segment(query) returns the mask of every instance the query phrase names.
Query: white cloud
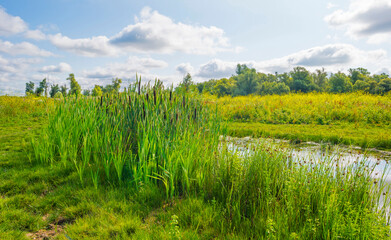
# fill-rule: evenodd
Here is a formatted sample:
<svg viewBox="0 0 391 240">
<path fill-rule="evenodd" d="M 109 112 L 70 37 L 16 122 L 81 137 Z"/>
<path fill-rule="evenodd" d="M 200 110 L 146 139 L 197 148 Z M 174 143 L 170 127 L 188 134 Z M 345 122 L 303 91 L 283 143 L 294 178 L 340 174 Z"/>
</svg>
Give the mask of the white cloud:
<svg viewBox="0 0 391 240">
<path fill-rule="evenodd" d="M 10 55 L 21 55 L 36 56 L 40 56 L 44 57 L 53 56 L 51 52 L 38 48 L 36 45 L 26 42 L 17 43 L 15 44 L 8 41 L 4 41 L 0 40 L 0 52 L 6 53 Z"/>
<path fill-rule="evenodd" d="M 77 39 L 72 39 L 63 35 L 59 33 L 59 34 L 47 36 L 53 45 L 60 49 L 68 51 L 81 55 L 90 57 L 103 56 L 112 56 L 118 54 L 118 49 L 117 49 L 109 44 L 109 40 L 106 36 L 101 36 L 89 38 Z"/>
<path fill-rule="evenodd" d="M 208 78 L 216 78 L 229 77 L 235 73 L 235 68 L 238 63 L 236 62 L 223 61 L 218 59 L 214 59 L 205 64 L 201 65 L 197 73 L 196 74 L 197 77 Z"/>
<path fill-rule="evenodd" d="M 0 57 L 0 74 L 3 73 L 14 73 L 23 72 L 23 71 L 28 69 L 33 65 L 41 62 L 43 61 L 39 58 L 23 58 L 7 59 L 1 56 Z"/>
<path fill-rule="evenodd" d="M 102 85 L 110 84 L 112 79 L 117 77 L 123 80 L 122 86 L 127 87 L 127 85 L 134 81 L 137 73 L 142 79 L 142 82 L 154 81 L 156 79 L 160 79 L 167 86 L 172 83 L 177 83 L 182 79 L 174 75 L 166 75 L 164 76 L 151 73 L 150 74 L 150 70 L 155 69 L 160 69 L 165 68 L 169 65 L 163 61 L 150 58 L 129 57 L 126 62 L 120 62 L 112 63 L 102 67 L 97 67 L 92 70 L 84 71 L 81 73 L 80 77 L 77 78 L 82 87 L 91 89 L 95 84 Z"/>
<path fill-rule="evenodd" d="M 357 66 L 369 66 L 376 62 L 380 63 L 386 59 L 386 53 L 384 50 L 364 51 L 348 44 L 328 44 L 330 45 L 321 46 L 308 49 L 289 55 L 284 57 L 256 63 L 255 67 L 264 71 L 273 73 L 276 72 L 286 72 L 297 66 L 302 66 L 306 67 L 310 70 L 314 70 L 317 68 L 325 67 L 329 71 L 336 71 L 343 70 L 350 67 Z"/>
<path fill-rule="evenodd" d="M 352 0 L 350 4 L 349 9 L 345 11 L 341 9 L 337 10 L 325 17 L 325 21 L 331 26 L 345 29 L 346 34 L 356 39 L 359 38 L 367 38 L 369 43 L 380 43 L 385 42 L 391 39 L 391 0 Z"/>
<path fill-rule="evenodd" d="M 351 45 L 345 44 L 331 44 L 329 45 L 321 46 L 308 49 L 301 51 L 279 58 L 262 61 L 239 61 L 237 62 L 214 59 L 205 64 L 201 65 L 195 76 L 205 79 L 216 78 L 229 77 L 235 73 L 236 66 L 238 63 L 247 65 L 256 69 L 261 72 L 272 73 L 279 72 L 279 73 L 291 71 L 294 67 L 303 66 L 312 71 L 324 67 L 328 71 L 334 72 L 339 71 L 346 71 L 350 68 L 355 67 L 363 67 L 376 70 L 389 65 L 390 61 L 387 57 L 387 53 L 384 50 L 366 51 L 361 50 Z"/>
<path fill-rule="evenodd" d="M 109 79 L 117 77 L 122 78 L 130 78 L 134 77 L 138 73 L 144 73 L 144 74 L 148 73 L 150 69 L 155 68 L 164 68 L 168 66 L 166 62 L 159 60 L 149 58 L 129 57 L 125 63 L 111 63 L 104 67 L 98 67 L 93 70 L 88 71 L 84 71 L 83 77 L 93 79 Z"/>
<path fill-rule="evenodd" d="M 188 25 L 180 22 L 176 23 L 170 18 L 150 9 L 147 7 L 140 12 L 140 19 L 136 18 L 136 23 L 128 26 L 110 40 L 112 44 L 125 48 L 131 51 L 144 52 L 156 52 L 163 53 L 182 52 L 192 54 L 214 54 L 218 52 L 230 50 L 228 40 L 224 35 L 224 31 L 221 29 L 213 26 L 209 27 Z"/>
<path fill-rule="evenodd" d="M 327 9 L 331 9 L 337 7 L 337 5 L 333 3 L 329 2 L 328 4 L 327 2 Z"/>
<path fill-rule="evenodd" d="M 192 73 L 194 70 L 194 69 L 190 63 L 182 63 L 176 66 L 176 70 L 181 74 L 184 75 L 188 73 Z"/>
<path fill-rule="evenodd" d="M 24 35 L 25 35 L 26 38 L 28 38 L 36 40 L 44 40 L 46 39 L 46 35 L 41 31 L 37 29 L 38 30 L 30 30 L 26 31 Z"/>
<path fill-rule="evenodd" d="M 31 74 L 33 65 L 43 62 L 40 58 L 23 58 L 7 59 L 0 55 L 0 91 L 4 94 L 19 95 L 24 93 L 24 84 L 29 81 L 31 81 Z"/>
<path fill-rule="evenodd" d="M 5 10 L 5 9 L 0 6 L 0 36 L 9 36 L 17 34 L 24 33 L 24 37 L 36 40 L 42 40 L 46 39 L 46 35 L 40 30 L 36 29 L 37 30 L 31 30 L 28 28 L 28 24 L 22 19 L 18 16 L 13 16 L 8 14 Z"/>
<path fill-rule="evenodd" d="M 8 14 L 5 10 L 5 9 L 0 6 L 0 36 L 8 36 L 26 31 L 28 28 L 27 24 L 19 17 L 12 16 Z"/>
<path fill-rule="evenodd" d="M 72 71 L 72 69 L 70 65 L 66 63 L 62 62 L 58 64 L 60 65 L 50 65 L 42 67 L 39 71 L 39 72 L 44 73 L 59 73 L 66 72 L 68 73 Z"/>
<path fill-rule="evenodd" d="M 144 8 L 140 14 L 140 18 L 136 17 L 135 23 L 127 26 L 121 32 L 110 38 L 106 36 L 97 36 L 88 38 L 76 39 L 72 39 L 59 33 L 48 37 L 52 44 L 60 49 L 72 52 L 80 55 L 92 57 L 99 56 L 115 56 L 125 52 L 150 53 L 166 53 L 181 52 L 191 54 L 213 54 L 225 51 L 240 51 L 241 47 L 231 48 L 225 35 L 223 30 L 214 26 L 208 27 L 185 24 L 180 22 L 175 22 L 170 18 L 148 8 Z"/>
</svg>

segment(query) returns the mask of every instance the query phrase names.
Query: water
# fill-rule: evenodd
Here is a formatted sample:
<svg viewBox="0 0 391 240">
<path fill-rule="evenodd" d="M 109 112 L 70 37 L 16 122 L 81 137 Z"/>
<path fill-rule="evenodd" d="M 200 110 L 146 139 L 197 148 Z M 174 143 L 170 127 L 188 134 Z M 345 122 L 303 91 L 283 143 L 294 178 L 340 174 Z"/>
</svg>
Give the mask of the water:
<svg viewBox="0 0 391 240">
<path fill-rule="evenodd" d="M 373 181 L 368 184 L 377 184 L 378 187 L 382 186 L 383 188 L 380 196 L 373 196 L 378 199 L 379 207 L 380 209 L 384 204 L 384 199 L 391 199 L 391 191 L 387 191 L 391 186 L 391 152 L 381 151 L 374 149 L 364 150 L 358 147 L 347 147 L 324 144 L 320 144 L 309 142 L 298 144 L 292 144 L 288 141 L 275 139 L 253 139 L 249 137 L 243 138 L 234 138 L 228 137 L 225 139 L 220 139 L 228 145 L 228 149 L 244 157 L 253 153 L 253 150 L 256 145 L 261 145 L 265 147 L 277 149 L 285 153 L 286 157 L 291 158 L 293 163 L 310 164 L 328 164 L 335 169 L 339 168 L 348 169 L 353 171 L 363 165 L 370 171 L 370 175 Z M 391 213 L 389 208 L 387 212 Z"/>
</svg>

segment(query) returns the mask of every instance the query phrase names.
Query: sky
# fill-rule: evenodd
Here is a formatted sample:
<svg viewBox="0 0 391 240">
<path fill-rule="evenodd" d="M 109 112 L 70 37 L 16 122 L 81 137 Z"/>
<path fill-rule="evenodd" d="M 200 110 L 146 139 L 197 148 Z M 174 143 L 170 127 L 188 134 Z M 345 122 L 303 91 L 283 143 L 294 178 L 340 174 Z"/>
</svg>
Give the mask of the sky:
<svg viewBox="0 0 391 240">
<path fill-rule="evenodd" d="M 0 0 L 0 94 L 20 95 L 24 93 L 26 82 L 31 81 L 37 83 L 46 77 L 50 84 L 69 85 L 66 79 L 72 72 L 83 89 L 91 89 L 96 85 L 105 85 L 111 83 L 112 79 L 117 77 L 123 80 L 122 86 L 126 86 L 135 80 L 136 73 L 145 81 L 154 81 L 157 77 L 168 86 L 178 84 L 186 73 L 191 73 L 194 82 L 201 82 L 206 80 L 232 76 L 238 63 L 250 66 L 261 72 L 272 73 L 290 72 L 295 66 L 302 66 L 311 71 L 323 68 L 329 72 L 346 71 L 350 68 L 365 67 L 372 73 L 391 73 L 391 0 L 294 0 L 277 0 L 271 1 L 249 0 L 183 0 L 179 1 L 169 0 L 110 0 Z"/>
</svg>

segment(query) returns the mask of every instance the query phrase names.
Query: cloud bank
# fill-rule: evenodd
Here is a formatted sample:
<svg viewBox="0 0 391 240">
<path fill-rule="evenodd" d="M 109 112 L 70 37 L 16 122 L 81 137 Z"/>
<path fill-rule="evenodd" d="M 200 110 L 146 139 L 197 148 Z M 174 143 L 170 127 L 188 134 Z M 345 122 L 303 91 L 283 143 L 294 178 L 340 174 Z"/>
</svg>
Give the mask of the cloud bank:
<svg viewBox="0 0 391 240">
<path fill-rule="evenodd" d="M 330 26 L 345 29 L 346 34 L 356 39 L 361 38 L 366 38 L 369 43 L 380 43 L 385 42 L 391 39 L 391 1 L 387 0 L 352 0 L 348 9 L 346 10 L 339 9 L 324 18 L 325 20 Z"/>
<path fill-rule="evenodd" d="M 312 71 L 324 67 L 328 71 L 334 72 L 339 71 L 345 71 L 349 68 L 354 67 L 371 67 L 377 69 L 386 66 L 389 62 L 387 54 L 384 50 L 366 51 L 361 50 L 349 44 L 331 44 L 327 45 L 321 46 L 311 48 L 301 51 L 279 58 L 272 59 L 264 61 L 241 61 L 237 62 L 214 59 L 200 66 L 195 76 L 206 79 L 228 77 L 236 73 L 235 72 L 236 66 L 238 63 L 247 65 L 256 69 L 261 72 L 272 73 L 279 72 L 279 73 L 291 71 L 294 67 L 303 66 Z"/>
<path fill-rule="evenodd" d="M 219 52 L 230 51 L 235 51 L 236 49 L 230 47 L 229 42 L 222 29 L 213 26 L 209 27 L 191 25 L 173 21 L 172 19 L 146 7 L 141 11 L 140 16 L 135 18 L 135 23 L 129 25 L 117 34 L 111 37 L 103 36 L 89 37 L 91 38 L 72 39 L 61 34 L 51 35 L 49 39 L 53 45 L 60 49 L 81 55 L 90 57 L 103 56 L 115 56 L 123 52 L 134 53 L 155 53 L 164 54 L 178 52 L 201 55 L 206 54 L 215 54 Z"/>
</svg>

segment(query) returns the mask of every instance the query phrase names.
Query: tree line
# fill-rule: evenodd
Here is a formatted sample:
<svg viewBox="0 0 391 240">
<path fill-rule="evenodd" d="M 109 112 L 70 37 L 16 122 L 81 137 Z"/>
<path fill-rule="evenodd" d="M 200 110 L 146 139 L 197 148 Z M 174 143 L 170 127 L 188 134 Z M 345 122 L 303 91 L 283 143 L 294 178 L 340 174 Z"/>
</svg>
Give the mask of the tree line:
<svg viewBox="0 0 391 240">
<path fill-rule="evenodd" d="M 347 74 L 340 72 L 328 74 L 323 68 L 312 73 L 303 67 L 295 67 L 292 71 L 283 73 L 268 74 L 256 71 L 254 68 L 250 68 L 244 64 L 238 64 L 236 68 L 236 74 L 229 78 L 213 79 L 195 85 L 200 93 L 209 93 L 220 97 L 228 95 L 233 96 L 241 96 L 253 94 L 264 95 L 295 93 L 300 92 L 304 93 L 317 91 L 315 92 L 343 93 L 357 91 L 361 91 L 372 94 L 384 94 L 391 91 L 391 79 L 389 75 L 385 73 L 371 75 L 367 69 L 363 68 L 350 68 Z"/>
<path fill-rule="evenodd" d="M 283 73 L 268 74 L 256 71 L 254 68 L 250 68 L 244 64 L 238 64 L 236 68 L 236 73 L 229 78 L 214 79 L 196 84 L 192 81 L 192 77 L 189 73 L 185 76 L 180 84 L 176 87 L 175 91 L 189 91 L 203 93 L 208 93 L 219 97 L 224 96 L 243 96 L 252 94 L 263 95 L 268 95 L 277 94 L 318 92 L 341 93 L 360 91 L 372 94 L 384 94 L 391 91 L 391 79 L 389 75 L 385 73 L 371 75 L 367 69 L 363 68 L 350 68 L 347 74 L 340 72 L 328 74 L 323 68 L 312 73 L 303 67 L 295 67 L 292 71 Z M 73 73 L 71 73 L 67 79 L 70 83 L 70 89 L 65 85 L 52 84 L 49 91 L 49 85 L 46 78 L 41 81 L 36 88 L 33 82 L 26 83 L 26 95 L 46 96 L 55 97 L 65 97 L 69 95 L 101 96 L 107 93 L 118 93 L 122 82 L 120 78 L 112 79 L 112 83 L 105 86 L 97 85 L 91 90 L 82 90 Z"/>
<path fill-rule="evenodd" d="M 26 83 L 26 87 L 25 91 L 26 95 L 44 96 L 48 97 L 48 93 L 52 98 L 60 98 L 70 96 L 76 96 L 80 95 L 89 96 L 101 96 L 107 93 L 118 93 L 120 88 L 120 84 L 122 83 L 122 79 L 118 78 L 112 79 L 112 83 L 105 86 L 95 85 L 92 90 L 86 89 L 82 91 L 79 83 L 77 82 L 73 73 L 72 72 L 66 80 L 70 82 L 70 86 L 69 90 L 66 84 L 61 86 L 54 84 L 50 85 L 50 91 L 49 89 L 49 85 L 46 78 L 41 81 L 35 89 L 35 83 L 31 81 Z"/>
</svg>

